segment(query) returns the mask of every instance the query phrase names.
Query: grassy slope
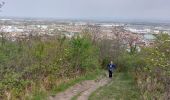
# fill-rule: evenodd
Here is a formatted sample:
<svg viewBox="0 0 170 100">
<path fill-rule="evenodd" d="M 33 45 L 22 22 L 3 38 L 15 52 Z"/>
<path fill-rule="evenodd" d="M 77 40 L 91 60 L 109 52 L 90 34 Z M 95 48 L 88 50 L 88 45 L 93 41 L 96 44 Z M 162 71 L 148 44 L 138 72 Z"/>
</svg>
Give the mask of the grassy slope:
<svg viewBox="0 0 170 100">
<path fill-rule="evenodd" d="M 138 90 L 135 86 L 133 80 L 133 78 L 129 75 L 131 74 L 125 73 L 115 73 L 115 75 L 113 77 L 112 82 L 107 85 L 101 88 L 100 88 L 93 93 L 92 94 L 89 99 L 90 100 L 140 100 L 140 95 Z"/>
</svg>

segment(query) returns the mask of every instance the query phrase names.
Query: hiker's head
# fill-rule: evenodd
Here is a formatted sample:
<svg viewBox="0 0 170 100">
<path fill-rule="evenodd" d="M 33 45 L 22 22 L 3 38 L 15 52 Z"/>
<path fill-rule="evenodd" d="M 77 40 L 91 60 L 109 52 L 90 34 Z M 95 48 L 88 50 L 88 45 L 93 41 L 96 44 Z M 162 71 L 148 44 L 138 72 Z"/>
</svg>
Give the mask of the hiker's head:
<svg viewBox="0 0 170 100">
<path fill-rule="evenodd" d="M 113 64 L 113 61 L 110 61 L 110 64 Z"/>
</svg>

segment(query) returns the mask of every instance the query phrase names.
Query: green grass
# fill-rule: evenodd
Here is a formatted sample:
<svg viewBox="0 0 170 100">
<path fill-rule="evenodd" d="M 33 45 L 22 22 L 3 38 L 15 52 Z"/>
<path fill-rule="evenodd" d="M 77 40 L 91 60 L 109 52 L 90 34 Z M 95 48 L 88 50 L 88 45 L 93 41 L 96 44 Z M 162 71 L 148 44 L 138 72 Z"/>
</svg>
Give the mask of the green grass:
<svg viewBox="0 0 170 100">
<path fill-rule="evenodd" d="M 93 93 L 91 95 L 89 98 L 89 100 L 140 100 L 140 94 L 134 83 L 133 77 L 130 74 L 126 73 L 115 73 L 115 75 L 113 77 L 112 81 L 107 85 L 98 89 Z"/>
</svg>

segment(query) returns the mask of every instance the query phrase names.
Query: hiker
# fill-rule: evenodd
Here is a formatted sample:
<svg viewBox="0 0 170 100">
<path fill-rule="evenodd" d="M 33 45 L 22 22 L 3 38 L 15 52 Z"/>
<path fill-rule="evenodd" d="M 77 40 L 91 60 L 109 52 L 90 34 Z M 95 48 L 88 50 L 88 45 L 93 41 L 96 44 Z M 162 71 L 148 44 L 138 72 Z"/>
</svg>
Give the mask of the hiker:
<svg viewBox="0 0 170 100">
<path fill-rule="evenodd" d="M 114 69 L 116 68 L 115 63 L 114 65 L 112 61 L 107 65 L 109 74 L 109 78 L 112 78 L 112 74 Z"/>
</svg>

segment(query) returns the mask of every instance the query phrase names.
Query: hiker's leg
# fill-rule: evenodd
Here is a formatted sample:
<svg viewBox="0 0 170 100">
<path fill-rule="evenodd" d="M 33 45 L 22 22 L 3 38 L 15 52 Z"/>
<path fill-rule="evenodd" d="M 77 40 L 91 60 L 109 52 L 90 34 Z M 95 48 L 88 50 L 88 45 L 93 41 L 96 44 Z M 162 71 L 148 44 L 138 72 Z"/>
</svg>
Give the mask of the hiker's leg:
<svg viewBox="0 0 170 100">
<path fill-rule="evenodd" d="M 112 73 L 109 69 L 109 78 L 113 77 L 112 76 Z"/>
<path fill-rule="evenodd" d="M 111 78 L 112 76 L 112 71 L 110 71 L 111 73 Z"/>
</svg>

